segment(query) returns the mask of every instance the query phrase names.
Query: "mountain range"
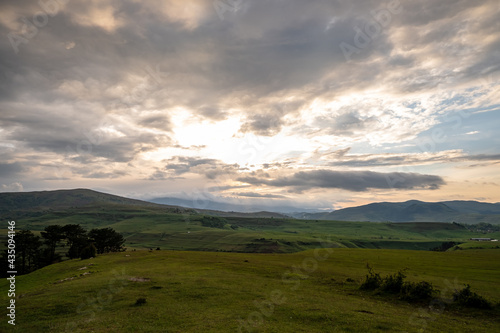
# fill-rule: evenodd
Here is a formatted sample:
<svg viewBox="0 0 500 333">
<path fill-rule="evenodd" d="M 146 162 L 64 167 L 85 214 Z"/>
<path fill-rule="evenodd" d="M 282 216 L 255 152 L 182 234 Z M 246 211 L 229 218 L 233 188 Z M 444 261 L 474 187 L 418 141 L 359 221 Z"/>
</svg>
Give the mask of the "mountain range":
<svg viewBox="0 0 500 333">
<path fill-rule="evenodd" d="M 387 202 L 373 203 L 356 207 L 347 208 L 331 211 L 322 211 L 311 209 L 307 210 L 299 207 L 278 205 L 270 200 L 266 206 L 253 204 L 237 204 L 208 200 L 183 199 L 170 197 L 148 199 L 151 203 L 175 205 L 197 209 L 206 209 L 224 211 L 228 212 L 233 211 L 245 212 L 249 213 L 261 210 L 265 210 L 277 212 L 299 219 L 320 220 L 358 221 L 381 222 L 448 222 L 477 223 L 483 222 L 488 223 L 500 223 L 500 203 L 487 203 L 475 201 L 461 201 L 425 202 L 417 200 L 411 200 L 404 202 Z"/>
<path fill-rule="evenodd" d="M 294 214 L 296 218 L 323 220 L 360 221 L 381 222 L 450 222 L 473 223 L 485 222 L 486 223 L 500 223 L 500 203 L 486 203 L 474 201 L 462 201 L 426 202 L 414 200 L 404 202 L 389 202 L 373 203 L 361 206 L 342 209 L 329 212 L 319 213 L 312 213 Z"/>
<path fill-rule="evenodd" d="M 473 201 L 460 201 L 426 202 L 415 200 L 403 202 L 383 202 L 325 212 L 318 212 L 303 210 L 297 207 L 274 205 L 259 206 L 225 203 L 208 200 L 192 200 L 176 198 L 158 198 L 145 201 L 127 198 L 86 189 L 27 192 L 0 193 L 0 214 L 7 218 L 14 218 L 24 215 L 28 212 L 48 210 L 55 210 L 98 205 L 145 206 L 171 210 L 178 213 L 185 211 L 194 210 L 199 213 L 208 215 L 242 217 L 273 217 L 278 218 L 285 217 L 284 213 L 289 216 L 300 219 L 317 220 L 356 221 L 383 222 L 435 222 L 484 223 L 500 224 L 500 203 L 488 203 Z"/>
</svg>

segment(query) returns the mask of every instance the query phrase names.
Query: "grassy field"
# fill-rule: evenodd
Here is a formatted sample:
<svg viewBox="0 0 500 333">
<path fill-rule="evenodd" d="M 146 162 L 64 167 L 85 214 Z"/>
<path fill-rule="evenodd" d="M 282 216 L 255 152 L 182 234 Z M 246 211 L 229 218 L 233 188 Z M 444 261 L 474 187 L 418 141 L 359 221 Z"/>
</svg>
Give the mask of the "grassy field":
<svg viewBox="0 0 500 333">
<path fill-rule="evenodd" d="M 435 302 L 432 311 L 429 302 L 417 305 L 358 290 L 359 283 L 366 273 L 366 264 L 370 263 L 376 271 L 386 274 L 407 267 L 408 279 L 412 281 L 428 280 L 443 291 L 443 297 L 450 297 L 452 289 L 461 289 L 466 282 L 477 292 L 495 303 L 500 302 L 500 250 L 476 250 L 447 252 L 353 249 L 344 248 L 328 249 L 320 248 L 294 254 L 265 254 L 168 251 L 134 251 L 103 255 L 93 259 L 68 261 L 46 267 L 16 280 L 16 327 L 9 326 L 5 315 L 0 325 L 0 331 L 29 332 L 307 332 L 497 332 L 500 321 L 498 307 L 493 310 L 481 310 L 459 309 L 446 303 Z M 7 282 L 3 279 L 0 283 L 1 304 L 7 305 Z M 145 298 L 145 305 L 135 305 L 139 298 Z"/>
<path fill-rule="evenodd" d="M 462 250 L 479 249 L 498 249 L 500 248 L 500 244 L 497 242 L 482 242 L 475 241 L 471 242 L 466 242 L 459 245 L 458 248 L 452 248 L 448 250 L 450 251 Z"/>
<path fill-rule="evenodd" d="M 33 216 L 17 220 L 17 227 L 37 231 L 43 230 L 49 224 L 79 224 L 88 230 L 94 228 L 111 227 L 125 236 L 127 249 L 143 249 L 156 248 L 176 250 L 195 250 L 245 252 L 267 252 L 288 253 L 312 249 L 320 245 L 320 239 L 328 236 L 331 240 L 330 247 L 407 249 L 428 250 L 437 246 L 446 241 L 465 242 L 472 237 L 500 237 L 500 231 L 485 235 L 479 232 L 472 232 L 456 224 L 448 223 L 379 223 L 305 220 L 283 218 L 235 217 L 225 217 L 226 226 L 221 229 L 202 226 L 201 221 L 204 216 L 187 212 L 183 214 L 175 214 L 163 208 L 114 205 L 98 205 L 89 207 L 68 209 L 60 211 L 50 211 L 38 212 Z"/>
</svg>

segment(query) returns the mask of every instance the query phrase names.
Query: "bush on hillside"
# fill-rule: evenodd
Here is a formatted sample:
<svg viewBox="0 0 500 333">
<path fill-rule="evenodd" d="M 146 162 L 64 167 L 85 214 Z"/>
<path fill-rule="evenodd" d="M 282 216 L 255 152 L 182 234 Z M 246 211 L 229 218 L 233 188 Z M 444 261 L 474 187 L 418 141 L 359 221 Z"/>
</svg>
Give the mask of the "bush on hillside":
<svg viewBox="0 0 500 333">
<path fill-rule="evenodd" d="M 80 257 L 83 261 L 83 259 L 87 259 L 91 258 L 96 257 L 97 253 L 97 249 L 93 243 L 90 244 L 81 250 Z"/>
<path fill-rule="evenodd" d="M 373 290 L 377 289 L 381 286 L 382 280 L 382 279 L 379 273 L 375 273 L 372 268 L 371 266 L 367 265 L 369 271 L 365 278 L 360 287 L 361 290 Z"/>
<path fill-rule="evenodd" d="M 417 282 L 405 282 L 406 275 L 404 273 L 406 269 L 398 271 L 397 273 L 381 277 L 379 273 L 374 272 L 372 268 L 368 264 L 368 269 L 369 271 L 359 289 L 366 290 L 378 290 L 386 293 L 398 295 L 400 299 L 412 302 L 418 302 L 430 300 L 438 294 L 438 292 L 431 283 L 425 281 Z"/>
<path fill-rule="evenodd" d="M 391 275 L 389 275 L 383 278 L 382 281 L 380 288 L 383 291 L 390 293 L 396 294 L 400 293 L 403 287 L 405 277 L 407 276 L 402 272 L 406 271 L 404 270 Z"/>
<path fill-rule="evenodd" d="M 456 291 L 453 295 L 453 301 L 460 305 L 468 307 L 476 308 L 481 309 L 491 309 L 492 307 L 491 303 L 486 300 L 485 298 L 470 290 L 470 285 L 466 284 L 464 288 L 460 291 Z"/>
<path fill-rule="evenodd" d="M 431 301 L 439 292 L 434 288 L 432 284 L 426 281 L 421 281 L 419 282 L 405 282 L 401 289 L 401 299 L 412 302 Z"/>
</svg>

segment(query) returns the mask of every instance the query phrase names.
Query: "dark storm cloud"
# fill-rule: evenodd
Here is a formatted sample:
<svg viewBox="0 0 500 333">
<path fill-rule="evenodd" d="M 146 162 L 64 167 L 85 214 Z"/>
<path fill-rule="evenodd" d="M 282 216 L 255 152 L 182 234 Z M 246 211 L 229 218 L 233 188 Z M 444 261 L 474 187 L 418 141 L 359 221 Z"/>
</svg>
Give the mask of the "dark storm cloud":
<svg viewBox="0 0 500 333">
<path fill-rule="evenodd" d="M 371 124 L 377 121 L 372 117 L 362 119 L 357 112 L 347 111 L 347 112 L 336 116 L 322 117 L 317 117 L 316 122 L 320 127 L 324 127 L 326 132 L 330 134 L 339 136 L 342 135 L 344 136 L 353 134 L 354 132 L 358 132 L 367 131 Z"/>
<path fill-rule="evenodd" d="M 464 11 L 478 6 L 485 3 L 493 3 L 493 1 L 477 1 L 447 0 L 437 2 L 427 1 L 421 1 L 417 2 L 411 1 L 401 1 L 405 9 L 404 16 L 399 20 L 400 24 L 412 26 L 421 26 L 431 24 L 436 21 L 442 20 L 444 18 L 451 18 Z M 443 31 L 443 34 L 448 33 Z"/>
<path fill-rule="evenodd" d="M 385 173 L 366 171 L 343 171 L 316 170 L 312 171 L 304 171 L 298 172 L 288 177 L 280 177 L 273 179 L 266 179 L 254 177 L 241 177 L 236 180 L 253 185 L 265 185 L 275 187 L 291 187 L 298 191 L 301 191 L 320 188 L 335 188 L 358 192 L 373 189 L 436 189 L 445 184 L 444 180 L 438 176 L 413 173 L 403 173 L 399 172 Z"/>
<path fill-rule="evenodd" d="M 210 192 L 219 192 L 234 189 L 248 188 L 251 186 L 249 185 L 223 185 L 219 186 L 215 186 L 209 187 L 206 189 Z"/>
<path fill-rule="evenodd" d="M 220 162 L 214 159 L 199 158 L 189 157 L 178 156 L 173 158 L 172 158 L 165 168 L 167 170 L 172 170 L 175 174 L 180 175 L 191 171 L 192 168 L 198 166 L 202 165 L 213 166 L 217 165 Z"/>
<path fill-rule="evenodd" d="M 225 176 L 233 174 L 240 170 L 239 164 L 226 164 L 219 160 L 203 158 L 192 157 L 176 156 L 169 160 L 167 165 L 165 167 L 166 172 L 176 176 L 188 173 L 194 173 L 203 175 L 209 179 L 215 179 L 220 176 Z"/>
<path fill-rule="evenodd" d="M 323 159 L 327 161 L 325 165 L 332 166 L 359 167 L 399 166 L 408 165 L 436 164 L 438 163 L 454 163 L 478 161 L 491 162 L 500 161 L 500 154 L 466 154 L 459 150 L 448 151 L 444 151 L 432 154 L 424 153 L 385 154 L 346 154 L 350 148 L 327 154 L 318 154 Z"/>
<path fill-rule="evenodd" d="M 111 172 L 93 172 L 83 176 L 84 178 L 109 179 L 115 178 L 119 178 L 128 174 L 125 172 L 120 172 L 115 171 Z"/>
<path fill-rule="evenodd" d="M 154 128 L 162 130 L 169 130 L 171 125 L 169 117 L 168 117 L 164 115 L 151 115 L 153 116 L 149 116 L 142 118 L 139 122 L 139 124 L 145 127 L 150 128 Z"/>
<path fill-rule="evenodd" d="M 132 131 L 121 137 L 113 137 L 99 131 L 83 128 L 71 121 L 62 120 L 58 122 L 56 117 L 46 119 L 37 123 L 33 127 L 28 124 L 32 121 L 30 120 L 26 123 L 19 123 L 15 131 L 5 137 L 9 140 L 21 142 L 24 147 L 40 152 L 54 152 L 62 155 L 68 158 L 76 158 L 82 161 L 94 157 L 94 158 L 101 157 L 111 161 L 122 162 L 127 162 L 133 159 L 138 153 L 156 149 L 159 146 L 167 144 L 169 142 L 168 138 L 148 133 L 139 133 Z M 41 114 L 39 118 L 44 118 Z"/>
<path fill-rule="evenodd" d="M 467 161 L 496 161 L 500 160 L 500 154 L 480 154 L 476 155 L 472 155 L 464 157 L 462 160 Z M 456 159 L 460 160 L 459 158 Z"/>
<path fill-rule="evenodd" d="M 25 149 L 29 149 L 38 152 L 53 152 L 69 158 L 76 158 L 83 162 L 93 158 L 101 157 L 110 161 L 127 162 L 133 159 L 139 153 L 155 149 L 159 146 L 167 145 L 171 142 L 168 136 L 138 131 L 126 122 L 116 120 L 107 116 L 101 112 L 92 112 L 92 105 L 76 103 L 72 105 L 63 104 L 50 107 L 46 106 L 40 107 L 36 105 L 24 110 L 18 104 L 6 103 L 5 108 L 0 114 L 0 126 L 10 129 L 5 136 L 6 140 L 17 143 Z M 161 127 L 164 131 L 169 125 L 168 118 L 163 116 L 152 116 L 141 119 L 144 124 L 154 128 Z M 117 135 L 107 132 L 110 127 L 121 134 Z"/>
<path fill-rule="evenodd" d="M 198 110 L 199 114 L 203 116 L 212 120 L 222 120 L 226 118 L 228 114 L 221 110 L 216 107 L 203 106 L 203 107 L 198 108 Z"/>
<path fill-rule="evenodd" d="M 150 180 L 176 180 L 185 179 L 184 177 L 178 176 L 172 176 L 171 173 L 158 169 L 156 169 L 156 171 L 148 177 L 145 179 Z"/>
<path fill-rule="evenodd" d="M 258 135 L 267 136 L 272 136 L 278 133 L 281 129 L 283 123 L 279 115 L 271 114 L 258 114 L 250 116 L 246 123 L 243 124 L 240 130 L 242 133 L 248 132 L 252 132 Z"/>
<path fill-rule="evenodd" d="M 0 178 L 11 178 L 24 171 L 25 168 L 24 168 L 22 164 L 17 162 L 12 162 L 14 163 L 0 163 Z"/>
</svg>

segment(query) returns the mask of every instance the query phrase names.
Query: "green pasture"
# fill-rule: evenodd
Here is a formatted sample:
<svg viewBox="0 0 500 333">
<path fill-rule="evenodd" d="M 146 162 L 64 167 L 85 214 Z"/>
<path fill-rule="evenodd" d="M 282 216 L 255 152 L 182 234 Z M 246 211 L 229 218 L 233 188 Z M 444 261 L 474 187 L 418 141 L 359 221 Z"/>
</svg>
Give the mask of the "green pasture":
<svg viewBox="0 0 500 333">
<path fill-rule="evenodd" d="M 454 289 L 460 289 L 466 283 L 471 285 L 473 290 L 496 304 L 500 301 L 500 250 L 476 250 L 445 252 L 375 249 L 319 248 L 313 250 L 289 254 L 270 254 L 174 251 L 135 251 L 109 254 L 86 260 L 72 260 L 52 265 L 16 279 L 16 326 L 8 325 L 6 315 L 0 324 L 0 331 L 7 332 L 293 332 L 496 332 L 500 323 L 498 308 L 491 310 L 474 310 L 457 308 L 442 302 L 415 304 L 360 291 L 358 287 L 365 274 L 368 262 L 378 273 L 387 274 L 406 268 L 409 281 L 430 281 L 443 292 L 442 297 L 450 297 Z M 7 306 L 7 281 L 0 282 L 0 302 Z M 135 305 L 139 298 L 145 298 L 144 305 Z"/>
</svg>

